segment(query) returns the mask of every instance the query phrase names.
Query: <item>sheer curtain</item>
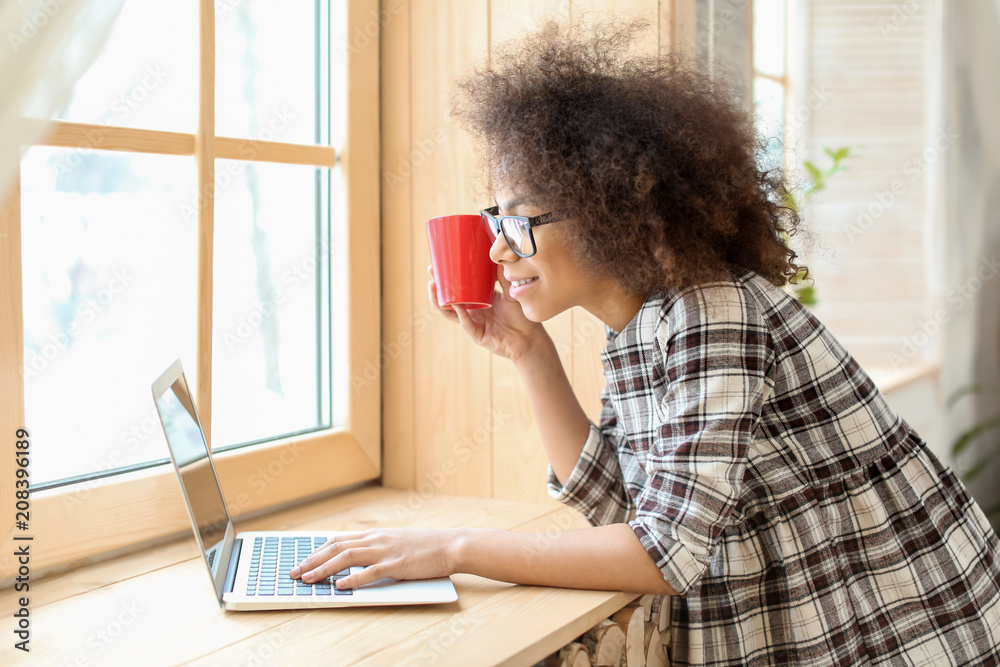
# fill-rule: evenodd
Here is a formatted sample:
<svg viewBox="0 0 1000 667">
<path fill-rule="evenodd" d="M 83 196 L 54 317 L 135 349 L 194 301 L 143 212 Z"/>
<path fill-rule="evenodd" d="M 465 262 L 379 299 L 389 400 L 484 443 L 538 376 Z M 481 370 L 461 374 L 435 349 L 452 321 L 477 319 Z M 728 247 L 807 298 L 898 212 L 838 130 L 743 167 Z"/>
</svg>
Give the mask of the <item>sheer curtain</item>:
<svg viewBox="0 0 1000 667">
<path fill-rule="evenodd" d="M 48 120 L 69 98 L 78 79 L 89 68 L 101 51 L 125 0 L 0 0 L 0 38 L 4 43 L 0 48 L 0 131 L 0 196 L 5 194 L 16 177 L 20 161 L 27 147 L 41 139 L 48 128 Z"/>
<path fill-rule="evenodd" d="M 945 153 L 942 166 L 942 192 L 938 202 L 937 225 L 929 245 L 938 257 L 938 265 L 943 269 L 937 282 L 949 319 L 945 329 L 942 371 L 946 395 L 975 383 L 1000 390 L 1000 255 L 1000 73 L 1000 0 L 950 0 L 943 3 L 942 121 L 952 134 L 959 135 L 954 145 Z M 976 423 L 1000 413 L 1000 393 L 985 392 L 963 398 L 949 413 L 949 429 L 953 438 Z M 1000 460 L 998 456 L 969 487 L 984 510 L 1000 502 Z M 999 429 L 995 429 L 975 440 L 954 465 L 960 473 L 979 461 L 997 446 Z"/>
</svg>

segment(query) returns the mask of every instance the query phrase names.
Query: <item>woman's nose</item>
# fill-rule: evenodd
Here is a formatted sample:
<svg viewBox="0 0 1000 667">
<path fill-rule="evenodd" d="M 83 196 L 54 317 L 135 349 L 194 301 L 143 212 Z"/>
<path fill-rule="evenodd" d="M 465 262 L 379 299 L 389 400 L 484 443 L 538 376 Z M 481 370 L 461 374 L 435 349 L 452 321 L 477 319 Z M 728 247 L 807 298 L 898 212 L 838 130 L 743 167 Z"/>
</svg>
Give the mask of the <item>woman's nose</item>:
<svg viewBox="0 0 1000 667">
<path fill-rule="evenodd" d="M 490 250 L 490 257 L 494 263 L 499 264 L 502 262 L 509 262 L 516 261 L 519 257 L 511 249 L 504 236 L 500 233 L 494 240 Z"/>
</svg>

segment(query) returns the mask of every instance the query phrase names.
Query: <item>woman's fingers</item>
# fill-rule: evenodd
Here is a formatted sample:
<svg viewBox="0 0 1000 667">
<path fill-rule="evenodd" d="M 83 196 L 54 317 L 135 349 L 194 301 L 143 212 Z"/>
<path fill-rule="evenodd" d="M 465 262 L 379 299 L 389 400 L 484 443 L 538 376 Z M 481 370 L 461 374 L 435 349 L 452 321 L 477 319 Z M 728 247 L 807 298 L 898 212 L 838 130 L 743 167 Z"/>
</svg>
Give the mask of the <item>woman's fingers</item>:
<svg viewBox="0 0 1000 667">
<path fill-rule="evenodd" d="M 471 315 L 464 306 L 458 305 L 447 307 L 441 306 L 437 299 L 436 285 L 432 279 L 428 284 L 428 297 L 431 302 L 444 317 L 450 321 L 459 323 L 476 344 L 485 346 L 492 351 L 496 351 L 490 342 L 485 340 L 487 329 L 486 319 L 491 316 L 480 313 L 475 316 Z M 495 291 L 494 302 L 498 298 Z"/>
<path fill-rule="evenodd" d="M 484 344 L 485 327 L 481 318 L 473 318 L 464 306 L 455 305 L 454 310 L 459 322 L 463 328 L 477 344 Z"/>
<path fill-rule="evenodd" d="M 354 567 L 363 566 L 364 570 L 336 579 L 338 588 L 355 588 L 384 577 L 399 579 L 418 578 L 430 578 L 450 574 L 444 553 L 447 543 L 447 535 L 442 531 L 415 531 L 402 529 L 398 530 L 378 530 L 338 535 L 314 552 L 289 573 L 291 577 L 298 578 L 307 583 L 313 583 Z"/>
<path fill-rule="evenodd" d="M 448 319 L 452 321 L 458 321 L 457 317 L 452 309 L 441 306 L 437 299 L 436 284 L 432 279 L 428 284 L 428 298 L 438 311 Z"/>
<path fill-rule="evenodd" d="M 359 587 L 385 577 L 392 577 L 391 571 L 393 567 L 392 563 L 377 562 L 368 566 L 359 572 L 340 579 L 335 582 L 336 587 L 343 589 Z"/>
<path fill-rule="evenodd" d="M 378 556 L 376 550 L 368 547 L 342 546 L 338 553 L 328 560 L 309 570 L 301 572 L 301 580 L 307 583 L 312 583 L 336 574 L 353 566 L 363 566 L 378 562 Z M 354 587 L 349 584 L 341 587 Z"/>
<path fill-rule="evenodd" d="M 289 571 L 289 577 L 297 578 L 316 569 L 343 551 L 348 544 L 355 543 L 364 537 L 365 533 L 357 532 L 353 533 L 342 533 L 331 538 L 325 543 L 314 551 L 302 561 Z"/>
<path fill-rule="evenodd" d="M 375 562 L 377 555 L 373 553 L 368 544 L 368 533 L 350 533 L 335 536 L 310 555 L 289 572 L 290 578 L 300 578 L 307 583 L 315 582 L 354 566 L 365 565 Z"/>
<path fill-rule="evenodd" d="M 406 531 L 367 531 L 362 533 L 354 533 L 337 535 L 311 554 L 288 573 L 291 578 L 300 578 L 307 583 L 313 583 L 354 567 L 365 567 L 362 571 L 336 579 L 337 588 L 356 588 L 385 577 L 403 579 L 406 571 L 414 569 L 413 563 L 407 566 L 407 559 L 425 560 L 428 539 L 421 539 Z M 427 576 L 442 576 L 438 573 L 431 571 Z M 416 566 L 418 572 L 426 568 Z"/>
</svg>

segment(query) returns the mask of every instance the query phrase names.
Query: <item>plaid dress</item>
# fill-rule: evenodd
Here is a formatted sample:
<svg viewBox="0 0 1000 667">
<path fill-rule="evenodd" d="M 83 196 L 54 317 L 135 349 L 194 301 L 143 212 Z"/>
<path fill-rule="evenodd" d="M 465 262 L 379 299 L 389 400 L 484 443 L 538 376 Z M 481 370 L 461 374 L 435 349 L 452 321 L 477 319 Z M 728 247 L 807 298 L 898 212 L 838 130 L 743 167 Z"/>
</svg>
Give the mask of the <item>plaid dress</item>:
<svg viewBox="0 0 1000 667">
<path fill-rule="evenodd" d="M 1000 541 L 960 481 L 889 406 L 861 367 L 805 308 L 761 277 L 747 271 L 730 280 L 650 298 L 620 334 L 608 329 L 608 344 L 602 354 L 606 379 L 600 425 L 593 425 L 581 456 L 564 487 L 549 470 L 549 491 L 554 497 L 581 511 L 594 526 L 627 521 L 677 593 L 672 606 L 672 665 L 1000 665 Z"/>
</svg>

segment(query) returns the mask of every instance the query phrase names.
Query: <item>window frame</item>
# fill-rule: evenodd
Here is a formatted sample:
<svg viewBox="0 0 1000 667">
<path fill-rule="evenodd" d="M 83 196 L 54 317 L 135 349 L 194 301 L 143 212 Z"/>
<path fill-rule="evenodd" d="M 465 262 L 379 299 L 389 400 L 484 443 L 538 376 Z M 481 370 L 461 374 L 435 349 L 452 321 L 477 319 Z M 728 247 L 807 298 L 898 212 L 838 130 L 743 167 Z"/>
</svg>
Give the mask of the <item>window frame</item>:
<svg viewBox="0 0 1000 667">
<path fill-rule="evenodd" d="M 365 382 L 350 382 L 343 426 L 221 452 L 213 457 L 234 518 L 380 477 L 381 471 L 381 377 L 370 377 L 371 360 L 378 359 L 380 339 L 380 221 L 379 50 L 377 39 L 365 48 L 350 49 L 331 39 L 330 67 L 346 66 L 346 124 L 343 148 L 338 156 L 335 147 L 259 141 L 252 160 L 332 168 L 339 161 L 346 197 L 348 378 L 364 377 Z M 30 493 L 30 528 L 18 537 L 31 536 L 31 572 L 70 567 L 98 554 L 125 550 L 192 530 L 172 465 L 165 465 Z M 102 133 L 101 150 L 194 156 L 197 167 L 197 186 L 211 201 L 216 159 L 247 160 L 237 151 L 245 139 L 215 136 L 215 1 L 199 0 L 199 120 L 195 134 L 123 128 L 62 121 L 53 122 L 48 137 L 36 145 L 63 147 L 86 146 L 87 134 L 96 130 Z M 0 432 L 5 450 L 13 453 L 16 429 L 32 427 L 25 423 L 20 194 L 19 178 L 9 193 L 0 193 L 0 277 L 0 359 L 5 360 L 0 382 Z M 211 433 L 213 205 L 198 210 L 198 297 L 197 406 L 207 433 Z M 0 567 L 0 582 L 9 586 L 18 572 L 14 539 L 16 463 L 12 455 L 0 457 L 0 520 L 5 534 Z M 350 0 L 346 5 L 345 41 L 359 29 L 363 33 L 379 9 L 378 0 Z M 45 445 L 31 440 L 31 448 Z"/>
<path fill-rule="evenodd" d="M 795 96 L 796 90 L 794 83 L 796 77 L 791 70 L 796 61 L 791 50 L 793 46 L 791 36 L 793 32 L 790 25 L 796 21 L 795 3 L 788 0 L 783 0 L 785 16 L 783 35 L 784 47 L 784 74 L 780 77 L 765 73 L 757 69 L 755 64 L 754 15 L 754 0 L 747 0 L 747 31 L 749 70 L 749 98 L 753 105 L 755 85 L 758 78 L 768 80 L 781 86 L 784 92 L 783 117 L 782 127 L 783 167 L 786 171 L 791 171 L 796 163 L 795 142 L 797 128 L 793 127 L 794 119 L 793 108 L 797 108 Z"/>
</svg>

